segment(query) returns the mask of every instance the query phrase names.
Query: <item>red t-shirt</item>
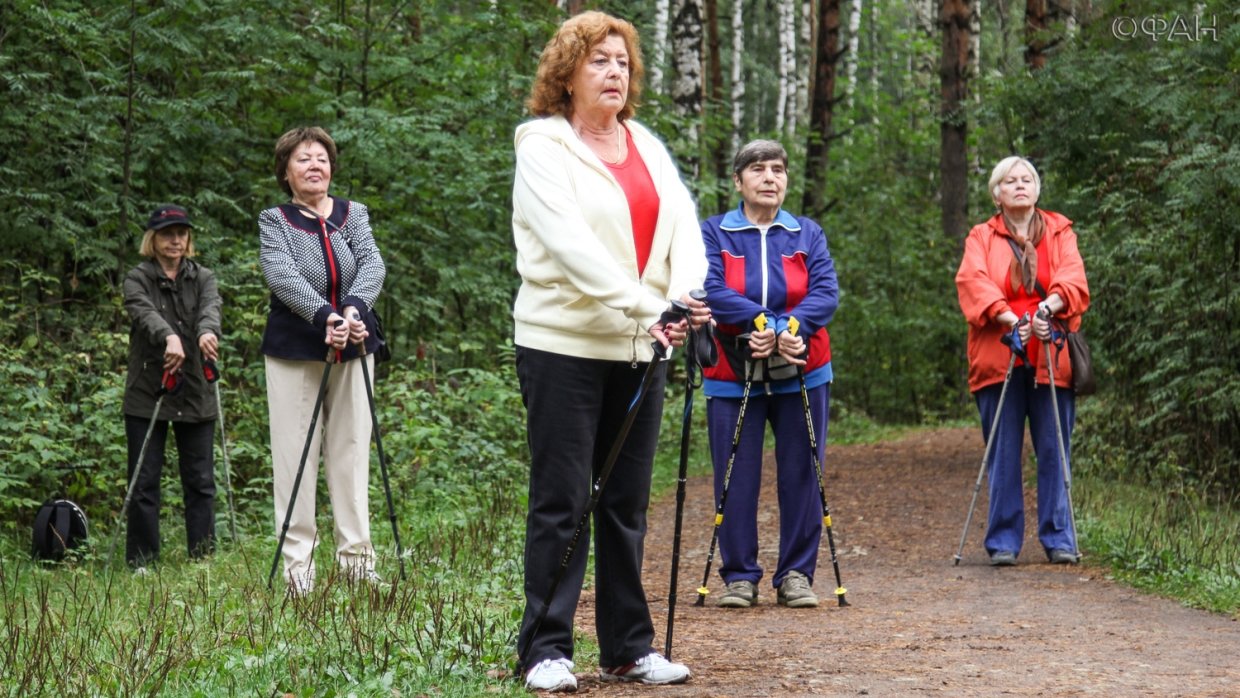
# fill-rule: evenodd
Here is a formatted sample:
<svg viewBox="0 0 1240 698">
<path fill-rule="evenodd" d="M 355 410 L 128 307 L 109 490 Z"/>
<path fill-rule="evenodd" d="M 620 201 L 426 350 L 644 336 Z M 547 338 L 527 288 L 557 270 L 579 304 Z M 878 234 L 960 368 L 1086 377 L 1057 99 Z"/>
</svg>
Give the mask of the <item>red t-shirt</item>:
<svg viewBox="0 0 1240 698">
<path fill-rule="evenodd" d="M 1028 312 L 1031 320 L 1037 311 L 1037 306 L 1043 299 L 1035 290 L 1031 295 L 1022 284 L 1018 284 L 1016 288 L 1012 287 L 1011 275 L 1007 274 L 1004 286 L 1004 290 L 1011 309 L 1019 318 Z M 1036 247 L 1037 257 L 1037 265 L 1036 278 L 1044 290 L 1050 284 L 1049 256 L 1047 245 L 1048 235 L 1044 235 L 1042 239 Z M 1031 335 L 1027 343 L 1027 350 L 1032 361 L 1041 356 L 1041 342 Z"/>
<path fill-rule="evenodd" d="M 625 128 L 628 157 L 621 163 L 617 164 L 604 163 L 615 177 L 625 193 L 629 207 L 639 274 L 644 273 L 644 269 L 649 258 L 659 213 L 660 200 L 648 170 L 633 142 L 631 132 Z"/>
</svg>

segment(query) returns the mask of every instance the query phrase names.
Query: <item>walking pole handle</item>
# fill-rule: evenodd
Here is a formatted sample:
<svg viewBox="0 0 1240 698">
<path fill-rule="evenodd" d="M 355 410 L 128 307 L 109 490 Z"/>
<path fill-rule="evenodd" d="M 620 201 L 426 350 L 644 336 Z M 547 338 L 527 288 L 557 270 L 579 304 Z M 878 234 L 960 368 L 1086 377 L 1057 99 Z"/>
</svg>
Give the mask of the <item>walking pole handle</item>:
<svg viewBox="0 0 1240 698">
<path fill-rule="evenodd" d="M 364 340 L 358 344 L 359 350 L 359 356 L 364 358 L 367 352 L 366 351 L 365 342 Z M 351 313 L 351 318 L 349 319 L 360 321 L 361 319 L 360 313 L 354 308 Z"/>
<path fill-rule="evenodd" d="M 204 377 L 209 384 L 213 384 L 221 378 L 220 371 L 215 361 L 209 359 L 204 361 L 202 366 Z"/>
<path fill-rule="evenodd" d="M 178 394 L 183 386 L 183 382 L 180 379 L 180 371 L 175 371 L 165 370 L 162 375 L 159 388 L 156 391 L 157 398 L 167 395 L 174 395 Z"/>
</svg>

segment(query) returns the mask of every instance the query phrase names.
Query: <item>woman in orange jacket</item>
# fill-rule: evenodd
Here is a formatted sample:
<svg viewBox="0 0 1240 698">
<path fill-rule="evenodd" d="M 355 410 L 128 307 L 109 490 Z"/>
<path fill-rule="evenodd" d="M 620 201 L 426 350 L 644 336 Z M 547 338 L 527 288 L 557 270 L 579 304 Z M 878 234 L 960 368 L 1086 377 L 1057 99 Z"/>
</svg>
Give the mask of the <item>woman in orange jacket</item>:
<svg viewBox="0 0 1240 698">
<path fill-rule="evenodd" d="M 1045 317 L 1053 317 L 1075 331 L 1090 301 L 1085 271 L 1070 220 L 1058 213 L 1037 209 L 1041 180 L 1031 162 L 1014 155 L 999 162 L 992 172 L 988 186 L 999 213 L 970 230 L 956 279 L 959 302 L 968 325 L 969 388 L 977 401 L 985 439 L 989 438 L 1011 354 L 1000 339 L 1016 329 L 1027 351 L 1028 363 L 1017 358 L 997 426 L 989 464 L 989 516 L 985 544 L 992 566 L 1014 566 L 1024 540 L 1024 513 L 1021 468 L 1025 424 L 1027 420 L 1038 464 L 1037 492 L 1038 538 L 1052 564 L 1075 564 L 1077 548 L 1064 481 L 1068 468 L 1060 463 L 1045 353 L 1052 328 Z M 1074 420 L 1074 397 L 1070 362 L 1066 349 L 1052 351 L 1059 417 L 1067 454 Z"/>
</svg>

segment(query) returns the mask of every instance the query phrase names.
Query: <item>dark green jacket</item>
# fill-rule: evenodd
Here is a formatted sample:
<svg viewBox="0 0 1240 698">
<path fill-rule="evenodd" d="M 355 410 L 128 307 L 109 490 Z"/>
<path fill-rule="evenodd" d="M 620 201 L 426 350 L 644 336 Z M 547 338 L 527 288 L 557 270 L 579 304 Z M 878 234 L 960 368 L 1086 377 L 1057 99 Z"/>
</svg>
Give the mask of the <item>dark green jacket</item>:
<svg viewBox="0 0 1240 698">
<path fill-rule="evenodd" d="M 150 419 L 163 372 L 163 361 L 167 337 L 174 332 L 180 336 L 186 355 L 180 379 L 184 384 L 178 394 L 165 396 L 160 409 L 159 419 L 182 422 L 202 422 L 216 420 L 217 408 L 213 389 L 205 380 L 197 338 L 209 332 L 221 337 L 221 301 L 214 274 L 208 269 L 191 260 L 184 260 L 175 280 L 169 279 L 154 260 L 149 259 L 142 262 L 128 273 L 123 285 L 125 305 L 131 319 L 128 372 L 123 406 L 124 414 Z"/>
</svg>

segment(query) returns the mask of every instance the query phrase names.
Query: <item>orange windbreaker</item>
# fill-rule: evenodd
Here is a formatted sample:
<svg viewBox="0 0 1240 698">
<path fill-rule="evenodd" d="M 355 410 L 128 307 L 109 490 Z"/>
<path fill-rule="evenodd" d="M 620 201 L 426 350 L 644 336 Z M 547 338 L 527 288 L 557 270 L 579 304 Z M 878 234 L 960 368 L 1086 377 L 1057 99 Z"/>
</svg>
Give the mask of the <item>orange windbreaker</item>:
<svg viewBox="0 0 1240 698">
<path fill-rule="evenodd" d="M 955 278 L 960 306 L 968 325 L 969 388 L 971 392 L 1003 381 L 1011 353 L 999 338 L 1009 330 L 995 318 L 1011 308 L 1004 291 L 1013 256 L 1000 214 L 989 220 L 974 227 L 966 238 L 963 257 Z M 1058 293 L 1066 305 L 1055 317 L 1065 321 L 1070 331 L 1079 329 L 1081 315 L 1088 309 L 1090 298 L 1084 265 L 1070 220 L 1058 213 L 1037 209 L 1045 223 L 1045 248 L 1049 254 L 1050 283 L 1046 285 L 1047 295 Z M 1055 384 L 1068 389 L 1072 382 L 1071 366 L 1066 346 L 1058 354 L 1055 364 Z M 1031 337 L 1027 347 L 1030 360 L 1037 366 L 1037 383 L 1048 383 L 1045 357 L 1042 352 L 1042 343 Z"/>
</svg>

